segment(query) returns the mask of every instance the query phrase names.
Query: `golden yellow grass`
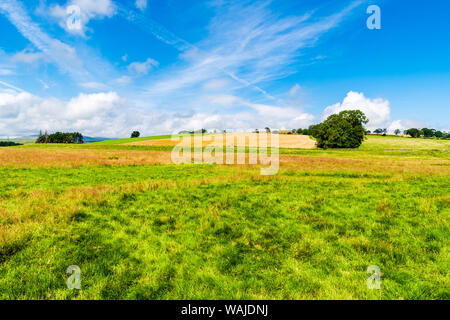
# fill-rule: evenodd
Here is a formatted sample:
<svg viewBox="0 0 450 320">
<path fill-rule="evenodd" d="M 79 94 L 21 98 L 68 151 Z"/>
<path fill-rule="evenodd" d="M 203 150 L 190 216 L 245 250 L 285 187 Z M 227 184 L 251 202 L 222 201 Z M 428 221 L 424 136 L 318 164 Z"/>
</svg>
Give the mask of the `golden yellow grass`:
<svg viewBox="0 0 450 320">
<path fill-rule="evenodd" d="M 173 146 L 177 145 L 184 146 L 194 145 L 211 146 L 226 146 L 247 147 L 259 147 L 264 146 L 265 134 L 249 133 L 226 133 L 220 134 L 199 136 L 195 136 L 171 139 L 152 140 L 129 143 L 128 145 L 147 146 Z M 279 142 L 279 148 L 313 149 L 315 148 L 315 141 L 304 135 L 281 135 L 277 135 Z M 268 134 L 267 145 L 271 145 L 272 134 Z"/>
<path fill-rule="evenodd" d="M 363 173 L 394 174 L 405 176 L 405 174 L 424 175 L 430 174 L 437 175 L 450 175 L 450 160 L 446 159 L 436 159 L 428 160 L 412 158 L 374 158 L 370 157 L 358 159 L 354 158 L 306 156 L 290 155 L 280 155 L 280 168 L 287 170 L 293 170 L 316 171 L 324 170 L 339 171 L 350 171 Z"/>
<path fill-rule="evenodd" d="M 418 151 L 419 150 L 450 150 L 450 140 L 427 139 L 419 138 L 404 137 L 388 136 L 384 137 L 380 136 L 374 136 L 372 135 L 368 137 L 367 143 L 363 143 L 361 147 L 362 149 L 378 147 L 379 148 L 385 148 L 385 150 L 405 150 L 405 149 Z"/>
<path fill-rule="evenodd" d="M 172 164 L 171 152 L 147 150 L 111 150 L 58 148 L 50 149 L 20 148 L 2 148 L 0 152 L 0 168 L 72 168 L 96 166 L 141 165 Z M 279 155 L 280 169 L 287 170 L 317 171 L 322 170 L 346 170 L 358 172 L 385 172 L 402 174 L 406 173 L 450 175 L 450 159 L 430 159 L 391 157 L 374 157 L 352 158 L 314 155 Z M 249 164 L 249 155 L 248 152 L 245 156 L 245 163 Z M 252 165 L 235 165 L 245 167 Z"/>
<path fill-rule="evenodd" d="M 69 167 L 74 168 L 82 166 L 109 165 L 138 165 L 167 164 L 171 163 L 170 153 L 158 151 L 111 150 L 77 149 L 50 149 L 4 148 L 0 150 L 0 167 L 40 168 L 45 167 Z"/>
</svg>

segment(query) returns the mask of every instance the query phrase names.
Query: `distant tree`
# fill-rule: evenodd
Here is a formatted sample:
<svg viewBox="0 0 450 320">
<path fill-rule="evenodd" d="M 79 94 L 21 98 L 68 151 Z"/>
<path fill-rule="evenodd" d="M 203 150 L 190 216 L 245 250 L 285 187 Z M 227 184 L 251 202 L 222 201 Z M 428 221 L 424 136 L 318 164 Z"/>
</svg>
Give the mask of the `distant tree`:
<svg viewBox="0 0 450 320">
<path fill-rule="evenodd" d="M 54 143 L 75 144 L 80 144 L 84 143 L 84 138 L 82 134 L 78 132 L 68 133 L 57 132 L 53 134 L 49 135 L 48 135 L 46 130 L 45 135 L 41 135 L 37 137 L 36 143 Z"/>
<path fill-rule="evenodd" d="M 268 134 L 269 133 L 271 132 L 271 129 L 268 127 L 266 127 L 265 130 Z"/>
<path fill-rule="evenodd" d="M 387 132 L 387 128 L 383 128 L 385 129 L 382 129 L 383 136 L 386 136 Z"/>
<path fill-rule="evenodd" d="M 202 130 L 201 128 L 201 133 L 203 134 L 207 133 L 207 130 L 203 128 Z"/>
<path fill-rule="evenodd" d="M 259 129 L 255 129 L 255 133 L 259 133 Z"/>
<path fill-rule="evenodd" d="M 365 129 L 363 125 L 367 123 L 368 119 L 362 111 L 358 110 L 345 110 L 338 114 L 334 114 L 330 116 L 322 123 L 316 126 L 312 129 L 313 135 L 316 139 L 319 148 L 356 148 L 360 146 L 365 137 Z"/>
<path fill-rule="evenodd" d="M 436 130 L 435 135 L 437 138 L 442 138 L 444 135 L 442 131 L 437 131 Z"/>
<path fill-rule="evenodd" d="M 372 132 L 370 130 L 366 130 L 366 134 L 370 134 Z"/>
<path fill-rule="evenodd" d="M 411 128 L 407 130 L 406 129 L 405 134 L 409 135 L 413 138 L 417 138 L 420 137 L 421 133 L 421 131 L 419 129 L 415 128 Z"/>
<path fill-rule="evenodd" d="M 133 131 L 131 135 L 131 138 L 136 138 L 140 137 L 140 132 L 138 131 Z"/>
<path fill-rule="evenodd" d="M 395 135 L 399 135 L 401 132 L 401 130 L 399 129 L 397 129 L 394 131 Z"/>
<path fill-rule="evenodd" d="M 424 137 L 428 137 L 427 138 L 435 136 L 435 129 L 424 128 L 420 131 L 422 131 Z"/>
<path fill-rule="evenodd" d="M 23 144 L 12 142 L 14 141 L 0 141 L 0 147 L 3 147 L 18 146 Z"/>
</svg>

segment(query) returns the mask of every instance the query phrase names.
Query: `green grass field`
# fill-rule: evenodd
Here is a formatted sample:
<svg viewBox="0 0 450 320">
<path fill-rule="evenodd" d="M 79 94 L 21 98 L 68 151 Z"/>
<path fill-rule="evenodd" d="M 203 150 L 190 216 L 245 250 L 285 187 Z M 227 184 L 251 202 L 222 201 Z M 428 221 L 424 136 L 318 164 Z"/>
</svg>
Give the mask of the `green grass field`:
<svg viewBox="0 0 450 320">
<path fill-rule="evenodd" d="M 0 154 L 0 299 L 450 299 L 449 253 L 450 233 L 450 141 L 370 136 L 358 150 L 308 150 L 280 149 L 280 172 L 274 176 L 261 176 L 259 166 L 170 165 L 170 148 L 162 146 L 125 146 L 129 138 L 85 145 L 36 145 L 2 148 Z M 68 290 L 66 268 L 77 264 L 81 269 L 81 290 Z M 378 265 L 382 273 L 380 290 L 369 290 L 366 285 L 369 265 Z"/>
</svg>

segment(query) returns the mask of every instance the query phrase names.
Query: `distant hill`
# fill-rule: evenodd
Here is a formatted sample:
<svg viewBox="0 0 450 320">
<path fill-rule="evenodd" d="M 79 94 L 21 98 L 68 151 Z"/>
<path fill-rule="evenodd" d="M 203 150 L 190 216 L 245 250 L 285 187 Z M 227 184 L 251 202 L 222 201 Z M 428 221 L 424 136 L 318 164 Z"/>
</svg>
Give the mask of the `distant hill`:
<svg viewBox="0 0 450 320">
<path fill-rule="evenodd" d="M 84 142 L 87 143 L 101 142 L 102 141 L 113 140 L 113 138 L 96 137 L 92 137 L 84 136 Z"/>
<path fill-rule="evenodd" d="M 26 136 L 14 138 L 9 138 L 11 139 L 6 138 L 2 139 L 0 137 L 0 141 L 10 141 L 22 143 L 27 144 L 31 144 L 35 142 L 38 137 L 38 135 L 34 135 L 30 136 Z M 87 143 L 101 142 L 102 141 L 112 140 L 115 138 L 95 137 L 84 136 L 84 142 Z"/>
</svg>

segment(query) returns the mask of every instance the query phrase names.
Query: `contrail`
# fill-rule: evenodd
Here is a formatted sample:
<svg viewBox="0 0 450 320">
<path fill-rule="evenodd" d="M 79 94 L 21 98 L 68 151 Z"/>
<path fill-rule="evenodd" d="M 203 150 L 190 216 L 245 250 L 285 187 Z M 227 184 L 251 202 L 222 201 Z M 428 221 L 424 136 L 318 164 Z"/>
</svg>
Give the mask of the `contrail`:
<svg viewBox="0 0 450 320">
<path fill-rule="evenodd" d="M 139 12 L 134 8 L 122 3 L 117 3 L 118 12 L 126 19 L 131 22 L 136 24 L 145 31 L 152 34 L 155 37 L 161 41 L 183 52 L 190 49 L 194 49 L 200 52 L 205 52 L 192 44 L 177 36 L 158 23 Z M 263 94 L 270 99 L 275 100 L 275 98 L 264 90 L 246 80 L 241 78 L 230 72 L 220 67 L 216 68 L 221 71 L 234 80 L 248 87 L 251 87 Z"/>
<path fill-rule="evenodd" d="M 25 92 L 25 90 L 19 88 L 5 82 L 1 81 L 0 80 L 0 85 L 2 85 L 11 89 L 15 90 L 19 92 Z"/>
<path fill-rule="evenodd" d="M 144 15 L 135 9 L 128 6 L 124 4 L 120 3 L 121 4 L 116 4 L 118 8 L 118 12 L 129 21 L 138 25 L 145 31 L 151 34 L 161 41 L 175 48 L 180 51 L 184 51 L 196 48 L 195 46 L 180 38 L 175 35 L 158 23 L 148 18 Z"/>
</svg>

